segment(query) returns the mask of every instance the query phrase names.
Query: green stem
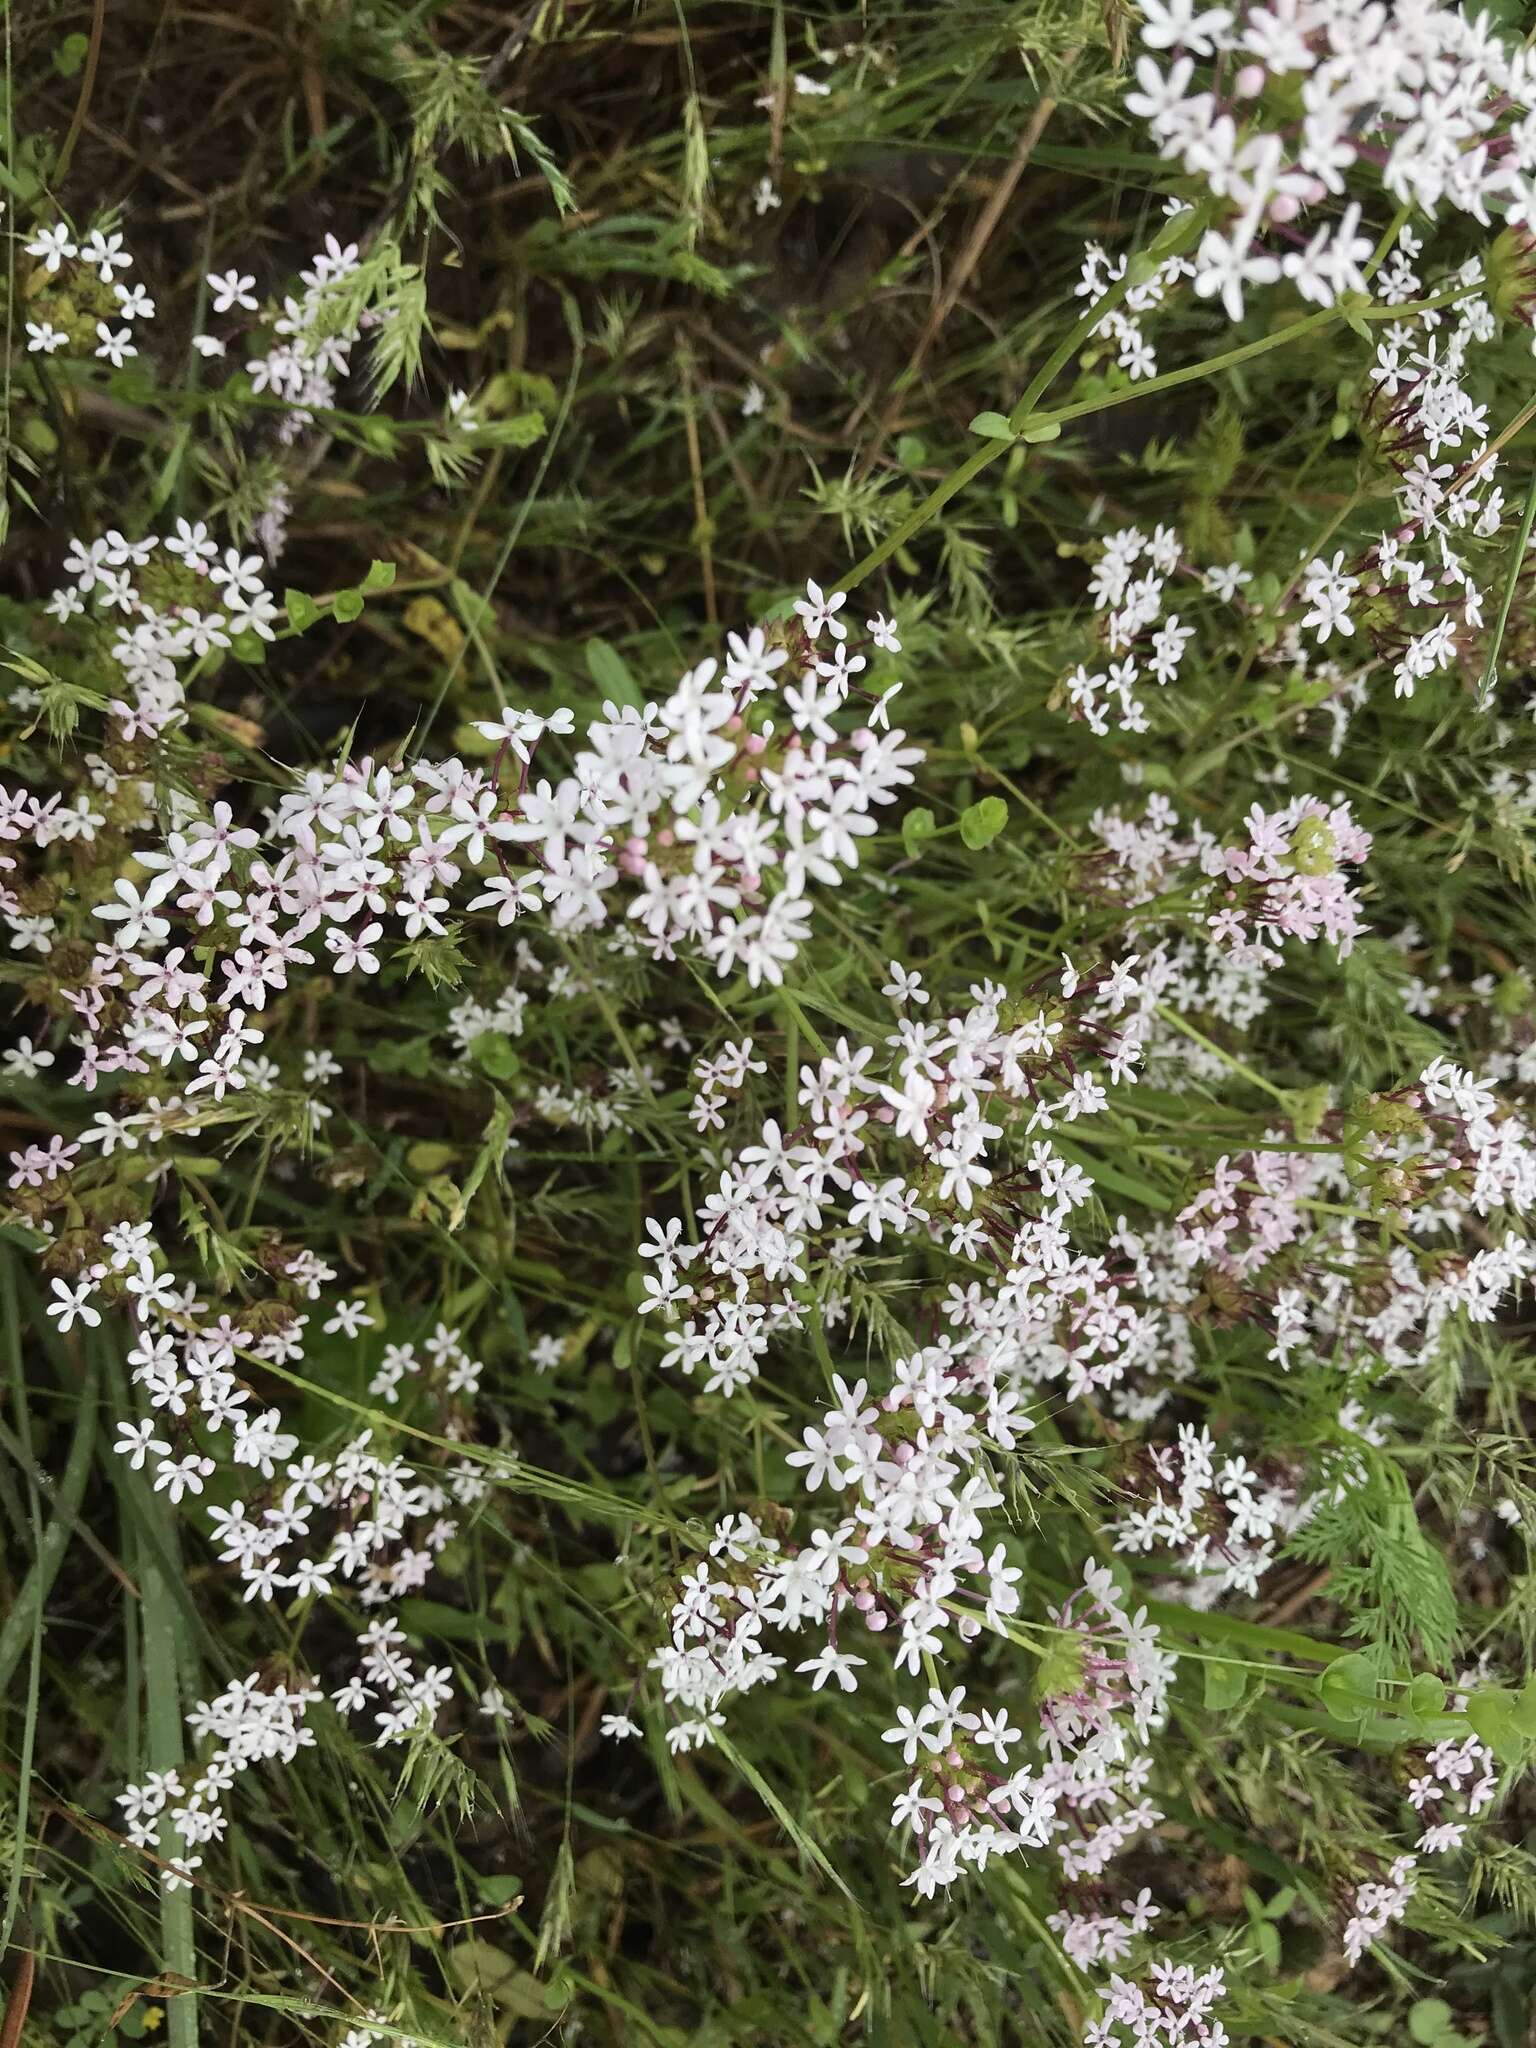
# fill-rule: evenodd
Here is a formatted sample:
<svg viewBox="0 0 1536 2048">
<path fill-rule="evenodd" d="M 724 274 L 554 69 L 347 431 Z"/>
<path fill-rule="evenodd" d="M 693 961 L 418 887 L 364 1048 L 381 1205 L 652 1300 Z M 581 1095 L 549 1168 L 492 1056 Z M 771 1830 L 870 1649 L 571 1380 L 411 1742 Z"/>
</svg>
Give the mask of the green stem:
<svg viewBox="0 0 1536 2048">
<path fill-rule="evenodd" d="M 1212 376 L 1305 337 L 1317 334 L 1347 316 L 1344 308 L 1335 305 L 1212 358 L 1107 395 L 1034 416 L 1026 423 L 1031 427 L 1057 426 Z M 1469 295 L 1468 286 L 1437 297 L 1398 306 L 1371 306 L 1348 309 L 1348 317 L 1368 322 L 1409 318 L 1423 312 L 1443 307 Z"/>
<path fill-rule="evenodd" d="M 140 1557 L 148 1750 L 152 1770 L 162 1772 L 180 1768 L 184 1761 L 180 1652 L 174 1601 L 154 1546 L 142 1545 Z M 160 1919 L 163 1967 L 180 1978 L 197 1981 L 197 1963 L 191 1890 L 184 1886 L 160 1894 Z M 167 1998 L 168 2048 L 198 2048 L 197 1997 L 189 1990 Z M 145 1516 L 158 1526 L 159 1538 L 175 1557 L 176 1528 L 159 1498 L 151 1495 L 144 1503 Z"/>
<path fill-rule="evenodd" d="M 1493 696 L 1497 681 L 1497 664 L 1514 598 L 1521 565 L 1524 561 L 1536 515 L 1536 473 L 1532 475 L 1523 516 L 1488 657 L 1478 690 L 1477 705 L 1479 710 L 1485 709 Z"/>
<path fill-rule="evenodd" d="M 62 1478 L 54 1495 L 54 1513 L 40 1541 L 36 1557 L 0 1633 L 0 1695 L 5 1692 L 27 1641 L 31 1639 L 35 1616 L 43 1611 L 75 1526 L 95 1444 L 97 1409 L 96 1369 L 93 1364 L 82 1390 L 75 1429 Z"/>
<path fill-rule="evenodd" d="M 1233 1071 L 1284 1105 L 1288 1099 L 1284 1091 L 1210 1039 L 1167 1006 L 1160 1003 L 1155 1006 L 1157 1015 L 1172 1027 L 1198 1044 L 1218 1058 Z"/>
<path fill-rule="evenodd" d="M 1049 359 L 1008 418 L 1015 437 L 1030 428 L 1055 427 L 1213 376 L 1345 320 L 1368 323 L 1407 318 L 1457 302 L 1478 287 L 1462 287 L 1435 297 L 1399 306 L 1334 306 L 1210 359 L 1110 394 L 1037 415 L 1031 408 L 1089 331 L 1101 321 L 1127 282 L 1123 277 L 1112 292 L 1097 303 Z M 837 583 L 840 590 L 850 591 L 899 550 L 983 470 L 1017 444 L 1014 438 L 987 439 Z"/>
</svg>

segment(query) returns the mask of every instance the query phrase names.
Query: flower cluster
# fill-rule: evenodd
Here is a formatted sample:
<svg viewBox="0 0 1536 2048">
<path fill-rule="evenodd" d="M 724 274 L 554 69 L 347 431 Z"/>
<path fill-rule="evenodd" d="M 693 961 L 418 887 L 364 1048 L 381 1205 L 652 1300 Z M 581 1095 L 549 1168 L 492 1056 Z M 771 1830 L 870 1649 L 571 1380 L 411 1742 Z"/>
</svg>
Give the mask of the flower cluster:
<svg viewBox="0 0 1536 2048">
<path fill-rule="evenodd" d="M 1528 53 L 1503 41 L 1490 23 L 1433 0 L 1386 8 L 1367 0 L 1288 0 L 1285 6 L 1201 7 L 1198 0 L 1144 0 L 1137 85 L 1126 106 L 1148 125 L 1161 153 L 1208 190 L 1224 220 L 1205 234 L 1196 252 L 1194 288 L 1202 297 L 1219 297 L 1232 320 L 1242 317 L 1245 290 L 1287 278 L 1304 298 L 1323 306 L 1366 288 L 1372 242 L 1360 232 L 1362 204 L 1377 183 L 1395 202 L 1432 216 L 1444 206 L 1486 225 L 1494 214 L 1516 226 L 1536 220 L 1536 126 L 1530 115 L 1533 82 Z M 1331 196 L 1349 200 L 1341 219 L 1306 234 L 1296 223 Z"/>
<path fill-rule="evenodd" d="M 98 226 L 77 240 L 67 223 L 38 228 L 24 249 L 36 264 L 27 294 L 28 316 L 25 322 L 26 351 L 45 360 L 59 354 L 94 357 L 116 370 L 140 353 L 134 337 L 140 323 L 155 318 L 155 302 L 143 285 L 124 281 L 135 262 L 121 232 Z"/>
</svg>

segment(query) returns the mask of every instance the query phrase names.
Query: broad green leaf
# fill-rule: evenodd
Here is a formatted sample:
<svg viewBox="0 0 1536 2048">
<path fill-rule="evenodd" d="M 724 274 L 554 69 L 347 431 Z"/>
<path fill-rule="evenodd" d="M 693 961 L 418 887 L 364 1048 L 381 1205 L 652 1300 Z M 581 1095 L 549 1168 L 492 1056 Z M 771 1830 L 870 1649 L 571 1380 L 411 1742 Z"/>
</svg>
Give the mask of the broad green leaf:
<svg viewBox="0 0 1536 2048">
<path fill-rule="evenodd" d="M 979 851 L 989 845 L 1008 822 L 1008 806 L 1002 798 L 993 796 L 982 799 L 968 807 L 962 814 L 960 820 L 960 834 L 965 845 L 972 851 Z"/>
</svg>

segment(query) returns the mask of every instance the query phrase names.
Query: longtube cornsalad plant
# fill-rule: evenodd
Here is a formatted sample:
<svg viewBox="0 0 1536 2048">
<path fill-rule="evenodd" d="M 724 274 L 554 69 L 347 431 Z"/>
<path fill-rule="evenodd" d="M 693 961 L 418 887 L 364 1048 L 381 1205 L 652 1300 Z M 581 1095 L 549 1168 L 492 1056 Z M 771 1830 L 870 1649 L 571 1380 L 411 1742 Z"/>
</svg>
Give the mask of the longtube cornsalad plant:
<svg viewBox="0 0 1536 2048">
<path fill-rule="evenodd" d="M 200 274 L 185 310 L 156 303 L 116 220 L 10 219 L 15 402 L 62 410 L 185 335 L 179 390 L 211 436 L 203 502 L 148 489 L 63 541 L 49 589 L 10 603 L 0 793 L 0 918 L 10 939 L 6 1230 L 35 1261 L 38 1340 L 108 1358 L 118 1479 L 175 1517 L 229 1614 L 263 1611 L 269 1655 L 233 1664 L 185 1716 L 186 1760 L 111 1788 L 114 1832 L 170 1897 L 238 1894 L 261 1783 L 340 1725 L 409 1774 L 513 1722 L 516 1679 L 468 1619 L 470 1540 L 518 1501 L 619 1527 L 625 1630 L 567 1682 L 598 1690 L 603 1751 L 636 1744 L 674 1796 L 680 1768 L 750 1789 L 830 1890 L 843 1850 L 783 1805 L 756 1752 L 784 1710 L 864 1788 L 857 1827 L 931 1928 L 1011 1886 L 1081 2040 L 1106 2048 L 1274 2037 L 1276 1914 L 1322 1929 L 1337 1971 L 1391 1967 L 1394 1941 L 1447 1939 L 1468 1880 L 1509 1859 L 1536 1698 L 1511 1637 L 1469 1626 L 1443 1553 L 1528 1584 L 1528 1379 L 1505 1358 L 1536 1263 L 1536 1002 L 1526 961 L 1493 955 L 1471 975 L 1420 925 L 1396 824 L 1373 755 L 1462 745 L 1467 813 L 1523 847 L 1536 781 L 1509 741 L 1530 717 L 1528 388 L 1536 304 L 1536 78 L 1526 49 L 1452 7 L 1309 0 L 1245 9 L 1143 0 L 1123 103 L 1156 181 L 1144 247 L 1081 251 L 1078 288 L 1016 405 L 977 417 L 970 458 L 886 523 L 864 561 L 771 590 L 730 628 L 671 621 L 671 664 L 592 643 L 588 674 L 503 683 L 489 600 L 390 536 L 340 589 L 289 585 L 295 518 L 331 435 L 455 490 L 546 429 L 500 387 L 446 390 L 428 418 L 395 417 L 422 383 L 428 274 L 376 230 L 333 236 L 291 282 L 256 255 Z M 1218 413 L 1181 521 L 1112 478 L 1058 556 L 1065 587 L 981 695 L 1028 694 L 1041 758 L 1068 766 L 1055 808 L 949 697 L 942 606 L 910 549 L 994 462 L 1057 463 L 1079 422 L 1188 385 L 1241 394 L 1293 359 L 1326 388 L 1326 435 L 1358 456 L 1323 520 L 1250 523 L 1220 503 L 1235 462 Z M 291 660 L 308 683 L 357 623 L 432 644 L 449 673 L 386 744 L 265 720 L 252 676 Z M 634 1483 L 526 1457 L 505 1385 L 525 1368 L 580 1416 L 588 1374 L 623 1389 L 645 1457 Z M 1241 1920 L 1188 1910 L 1191 1870 L 1214 1847 L 1280 1883 Z M 1331 1758 L 1333 1808 L 1220 1747 L 1252 1729 Z M 1415 1463 L 1415 1437 L 1483 1391 L 1455 1490 Z M 410 2027 L 357 1958 L 352 2048 Z M 391 1243 L 428 1243 L 440 1277 L 401 1283 Z M 526 1214 L 568 1263 L 518 1264 Z M 1329 1028 L 1347 1010 L 1371 1043 L 1344 1058 Z M 600 1232 L 585 1223 L 594 1179 L 619 1189 Z"/>
</svg>

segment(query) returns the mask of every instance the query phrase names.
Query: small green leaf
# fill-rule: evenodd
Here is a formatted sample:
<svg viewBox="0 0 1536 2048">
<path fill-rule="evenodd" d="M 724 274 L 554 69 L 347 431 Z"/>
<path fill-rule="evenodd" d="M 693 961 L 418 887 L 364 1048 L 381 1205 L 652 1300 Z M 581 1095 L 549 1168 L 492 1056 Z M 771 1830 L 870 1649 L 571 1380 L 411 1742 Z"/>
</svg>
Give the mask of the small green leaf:
<svg viewBox="0 0 1536 2048">
<path fill-rule="evenodd" d="M 90 45 L 88 36 L 81 32 L 74 32 L 65 36 L 53 52 L 52 61 L 55 69 L 59 76 L 66 79 L 74 77 L 79 70 L 89 50 Z"/>
<path fill-rule="evenodd" d="M 1217 1712 L 1230 1711 L 1240 1703 L 1246 1691 L 1247 1673 L 1241 1666 L 1234 1666 L 1211 1660 L 1204 1665 L 1204 1703 L 1207 1709 Z"/>
<path fill-rule="evenodd" d="M 514 1904 L 521 1899 L 523 1888 L 522 1878 L 515 1874 L 501 1874 L 485 1875 L 475 1874 L 474 1880 L 477 1893 L 489 1906 L 496 1907 Z"/>
<path fill-rule="evenodd" d="M 290 624 L 296 633 L 304 633 L 319 619 L 320 611 L 314 600 L 305 592 L 290 588 L 285 593 L 285 607 Z"/>
<path fill-rule="evenodd" d="M 1006 416 L 994 411 L 985 411 L 972 418 L 968 431 L 982 438 L 997 440 L 1013 440 L 1014 432 Z"/>
<path fill-rule="evenodd" d="M 1034 424 L 1027 423 L 1020 431 L 1020 438 L 1028 445 L 1036 445 L 1055 441 L 1060 438 L 1062 429 L 1060 423 L 1047 421 Z"/>
<path fill-rule="evenodd" d="M 1407 1689 L 1405 1702 L 1407 1711 L 1415 1719 L 1433 1719 L 1444 1712 L 1447 1695 L 1445 1685 L 1431 1673 L 1421 1673 L 1413 1679 Z"/>
<path fill-rule="evenodd" d="M 373 559 L 361 587 L 366 594 L 390 588 L 396 580 L 397 566 L 392 560 Z"/>
<path fill-rule="evenodd" d="M 1334 1659 L 1319 1676 L 1318 1689 L 1325 1710 L 1337 1719 L 1351 1721 L 1374 1709 L 1377 1703 L 1377 1666 L 1372 1657 L 1362 1652 L 1351 1652 Z"/>
<path fill-rule="evenodd" d="M 543 437 L 546 431 L 546 423 L 543 413 L 535 409 L 521 412 L 500 420 L 486 422 L 480 427 L 478 439 L 493 445 L 520 448 L 529 447 Z"/>
<path fill-rule="evenodd" d="M 901 836 L 904 850 L 909 858 L 915 858 L 925 843 L 936 834 L 937 827 L 933 812 L 929 808 L 920 807 L 909 811 L 902 817 Z"/>
<path fill-rule="evenodd" d="M 364 598 L 361 588 L 351 587 L 337 592 L 334 599 L 334 614 L 339 622 L 352 622 L 362 614 L 364 607 Z"/>
<path fill-rule="evenodd" d="M 501 1032 L 489 1031 L 479 1035 L 471 1044 L 470 1053 L 483 1072 L 492 1078 L 504 1080 L 512 1078 L 520 1071 L 522 1062 L 511 1041 Z"/>
<path fill-rule="evenodd" d="M 1446 2001 L 1432 1997 L 1419 2000 L 1411 2007 L 1408 2017 L 1409 2032 L 1415 2042 L 1427 2048 L 1445 2033 L 1453 2018 L 1452 2009 Z"/>
<path fill-rule="evenodd" d="M 965 810 L 960 817 L 960 831 L 963 842 L 970 850 L 979 851 L 989 845 L 1008 822 L 1008 809 L 1005 800 L 995 796 L 982 799 Z"/>
</svg>

